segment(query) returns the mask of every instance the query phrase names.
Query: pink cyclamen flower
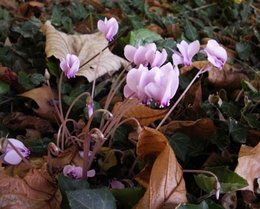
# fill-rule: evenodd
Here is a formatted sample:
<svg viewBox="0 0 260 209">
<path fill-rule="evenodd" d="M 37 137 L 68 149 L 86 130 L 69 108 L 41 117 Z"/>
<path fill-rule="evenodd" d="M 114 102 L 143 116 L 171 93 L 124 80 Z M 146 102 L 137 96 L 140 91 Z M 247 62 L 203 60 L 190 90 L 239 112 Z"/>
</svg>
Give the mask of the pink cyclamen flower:
<svg viewBox="0 0 260 209">
<path fill-rule="evenodd" d="M 5 151 L 1 157 L 2 159 L 3 157 L 4 162 L 8 164 L 15 165 L 19 164 L 22 160 L 21 156 L 17 153 L 17 151 L 25 158 L 29 157 L 30 152 L 28 148 L 20 141 L 16 139 L 12 138 L 8 138 L 8 142 L 12 143 L 12 144 L 16 149 L 16 150 L 8 143 L 5 149 Z"/>
<path fill-rule="evenodd" d="M 83 170 L 82 167 L 78 167 L 73 165 L 66 165 L 65 167 L 64 165 L 63 172 L 64 176 L 70 177 L 77 180 L 81 179 L 83 174 Z M 94 169 L 87 171 L 87 176 L 90 177 L 94 177 L 95 175 L 95 171 Z"/>
<path fill-rule="evenodd" d="M 66 57 L 67 58 L 62 58 L 60 62 L 60 67 L 63 72 L 64 72 L 68 79 L 69 78 L 73 78 L 75 77 L 77 72 L 78 72 L 80 66 L 80 62 L 79 58 L 75 55 L 71 54 L 67 54 Z"/>
<path fill-rule="evenodd" d="M 149 63 L 151 67 L 155 67 L 155 66 L 159 67 L 165 62 L 167 58 L 167 54 L 165 49 L 163 49 L 160 53 L 157 49 L 155 44 L 153 43 L 151 43 L 144 46 L 135 47 L 131 45 L 126 45 L 124 49 L 124 54 L 127 60 L 128 60 L 138 66 L 142 64 L 144 66 L 148 66 Z"/>
<path fill-rule="evenodd" d="M 143 103 L 148 104 L 152 101 L 157 104 L 161 107 L 165 107 L 169 105 L 171 100 L 175 94 L 178 88 L 179 84 L 179 71 L 177 67 L 173 68 L 172 63 L 168 63 L 160 67 L 155 67 L 150 70 L 146 67 L 140 65 L 138 69 L 133 68 L 128 72 L 126 80 L 126 85 L 124 88 L 124 97 L 130 97 L 137 98 Z"/>
<path fill-rule="evenodd" d="M 213 40 L 209 40 L 206 47 L 202 52 L 203 52 L 207 55 L 208 59 L 209 62 L 214 66 L 219 69 L 222 69 L 227 59 L 227 53 L 225 49 L 219 45 L 217 41 Z"/>
<path fill-rule="evenodd" d="M 200 44 L 198 40 L 194 41 L 189 44 L 185 41 L 184 40 L 179 44 L 177 44 L 177 48 L 179 49 L 180 53 L 176 51 L 175 50 L 172 56 L 173 62 L 175 66 L 179 65 L 180 64 L 184 64 L 182 65 L 188 66 L 192 64 L 192 58 L 199 52 L 200 48 Z"/>
<path fill-rule="evenodd" d="M 113 17 L 108 20 L 109 19 L 105 18 L 104 21 L 103 20 L 99 20 L 97 24 L 98 30 L 104 34 L 106 38 L 109 42 L 113 40 L 114 37 L 118 31 L 118 27 L 119 28 L 117 20 Z"/>
</svg>

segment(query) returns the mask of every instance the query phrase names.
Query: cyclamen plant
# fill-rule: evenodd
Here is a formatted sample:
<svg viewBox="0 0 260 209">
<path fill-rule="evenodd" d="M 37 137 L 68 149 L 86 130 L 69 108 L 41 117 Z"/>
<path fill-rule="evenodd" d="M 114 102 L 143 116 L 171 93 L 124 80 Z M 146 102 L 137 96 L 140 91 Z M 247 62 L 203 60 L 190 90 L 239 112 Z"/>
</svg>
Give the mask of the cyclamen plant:
<svg viewBox="0 0 260 209">
<path fill-rule="evenodd" d="M 184 41 L 177 45 L 178 50 L 173 50 L 172 61 L 165 64 L 168 55 L 165 49 L 158 51 L 155 43 L 150 43 L 146 45 L 137 47 L 129 45 L 125 45 L 124 53 L 125 57 L 134 67 L 128 71 L 125 78 L 123 78 L 124 72 L 129 66 L 125 68 L 119 76 L 115 83 L 111 88 L 106 101 L 104 109 L 94 110 L 93 101 L 93 90 L 91 96 L 89 92 L 84 92 L 75 99 L 64 116 L 61 101 L 61 91 L 62 75 L 59 84 L 59 106 L 56 110 L 60 120 L 60 128 L 57 137 L 57 154 L 72 143 L 77 143 L 83 150 L 83 166 L 67 165 L 63 168 L 63 175 L 78 179 L 84 179 L 95 176 L 95 170 L 91 169 L 92 162 L 102 146 L 108 139 L 110 145 L 115 131 L 121 124 L 129 120 L 133 120 L 137 126 L 137 131 L 141 130 L 140 124 L 135 118 L 131 118 L 124 120 L 121 119 L 129 109 L 140 102 L 146 105 L 154 104 L 161 108 L 170 107 L 172 99 L 175 95 L 178 89 L 179 83 L 179 66 L 187 66 L 192 65 L 193 57 L 200 52 L 206 55 L 208 60 L 211 65 L 206 66 L 198 72 L 191 82 L 174 104 L 169 110 L 167 114 L 159 124 L 156 129 L 160 127 L 178 104 L 194 82 L 200 75 L 214 67 L 221 69 L 224 65 L 227 59 L 227 55 L 225 49 L 218 44 L 215 40 L 209 40 L 206 48 L 200 51 L 200 45 L 198 40 L 191 43 Z M 83 129 L 77 128 L 77 122 L 68 118 L 71 110 L 75 104 L 82 96 L 87 96 L 86 107 L 88 114 L 88 120 Z M 76 55 L 68 54 L 66 57 L 60 60 L 60 68 L 68 78 L 74 78 L 81 65 Z M 103 33 L 105 37 L 108 41 L 112 41 L 118 30 L 118 24 L 115 18 L 105 19 L 104 21 L 100 20 L 97 25 L 99 31 Z M 126 98 L 122 103 L 121 107 L 112 115 L 107 109 L 115 93 L 126 80 L 123 92 Z M 98 113 L 102 113 L 103 117 L 99 128 L 91 128 L 92 120 Z M 72 135 L 67 127 L 68 122 L 72 123 L 76 130 L 81 130 Z"/>
</svg>

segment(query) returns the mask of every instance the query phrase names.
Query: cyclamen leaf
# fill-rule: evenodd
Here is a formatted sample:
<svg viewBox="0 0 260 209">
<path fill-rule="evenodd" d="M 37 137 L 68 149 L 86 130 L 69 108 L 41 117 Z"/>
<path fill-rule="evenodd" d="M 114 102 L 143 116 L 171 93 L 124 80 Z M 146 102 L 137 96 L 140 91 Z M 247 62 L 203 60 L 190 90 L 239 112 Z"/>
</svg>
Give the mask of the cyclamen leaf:
<svg viewBox="0 0 260 209">
<path fill-rule="evenodd" d="M 91 59 L 93 59 L 80 68 L 76 75 L 79 76 L 83 76 L 87 78 L 89 82 L 93 81 L 96 78 L 98 78 L 107 73 L 111 73 L 119 70 L 122 66 L 126 66 L 128 63 L 127 61 L 113 54 L 109 49 L 104 49 L 107 47 L 108 43 L 103 34 L 99 32 L 93 34 L 77 35 L 70 35 L 60 32 L 53 27 L 49 21 L 47 21 L 42 28 L 43 33 L 46 35 L 46 46 L 45 51 L 48 58 L 52 56 L 56 57 L 58 59 L 65 58 L 67 54 L 74 54 L 78 56 L 82 65 Z M 94 58 L 92 57 L 97 56 Z"/>
<path fill-rule="evenodd" d="M 139 30 L 131 31 L 130 36 L 130 44 L 134 46 L 138 46 L 143 45 L 154 42 L 159 40 L 163 38 L 158 34 L 154 32 L 147 29 L 137 29 Z"/>
<path fill-rule="evenodd" d="M 115 199 L 108 189 L 104 188 L 100 189 L 87 189 L 71 191 L 66 191 L 66 193 L 71 209 L 116 209 Z"/>
</svg>

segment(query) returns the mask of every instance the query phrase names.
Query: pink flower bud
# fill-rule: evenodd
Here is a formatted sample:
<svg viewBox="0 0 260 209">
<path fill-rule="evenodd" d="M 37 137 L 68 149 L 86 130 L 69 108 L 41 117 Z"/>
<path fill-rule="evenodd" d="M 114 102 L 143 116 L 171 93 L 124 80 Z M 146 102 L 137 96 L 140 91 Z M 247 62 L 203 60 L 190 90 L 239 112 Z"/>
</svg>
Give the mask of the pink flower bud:
<svg viewBox="0 0 260 209">
<path fill-rule="evenodd" d="M 116 19 L 112 17 L 108 21 L 106 17 L 104 21 L 103 20 L 99 20 L 97 24 L 98 30 L 104 34 L 106 38 L 109 42 L 113 40 L 114 37 L 118 31 L 118 23 Z"/>
<path fill-rule="evenodd" d="M 173 62 L 173 64 L 176 66 L 180 64 L 182 64 L 186 66 L 188 66 L 192 64 L 192 58 L 199 52 L 200 46 L 199 41 L 197 40 L 189 44 L 185 41 L 184 40 L 179 44 L 177 44 L 177 48 L 179 49 L 180 53 L 176 51 L 175 50 L 172 56 Z"/>
<path fill-rule="evenodd" d="M 222 69 L 227 59 L 227 54 L 226 50 L 217 43 L 217 41 L 213 40 L 209 40 L 206 47 L 202 52 L 204 52 L 207 56 L 208 57 L 208 61 L 214 66 L 219 69 Z"/>
<path fill-rule="evenodd" d="M 63 57 L 60 62 L 60 67 L 63 72 L 64 72 L 68 79 L 69 78 L 73 78 L 75 77 L 77 72 L 78 72 L 80 64 L 80 62 L 79 58 L 75 55 L 71 54 L 67 54 L 65 60 Z"/>
<path fill-rule="evenodd" d="M 16 152 L 19 151 L 19 152 L 22 156 L 26 158 L 29 157 L 30 152 L 28 148 L 20 141 L 16 139 L 12 138 L 8 138 L 8 142 L 9 142 L 7 145 L 5 149 L 5 151 L 2 155 L 1 158 L 3 158 L 4 162 L 8 164 L 15 165 L 19 164 L 22 160 L 21 156 Z M 13 149 L 13 148 L 9 143 L 13 143 L 12 144 L 16 149 L 17 150 Z"/>
</svg>

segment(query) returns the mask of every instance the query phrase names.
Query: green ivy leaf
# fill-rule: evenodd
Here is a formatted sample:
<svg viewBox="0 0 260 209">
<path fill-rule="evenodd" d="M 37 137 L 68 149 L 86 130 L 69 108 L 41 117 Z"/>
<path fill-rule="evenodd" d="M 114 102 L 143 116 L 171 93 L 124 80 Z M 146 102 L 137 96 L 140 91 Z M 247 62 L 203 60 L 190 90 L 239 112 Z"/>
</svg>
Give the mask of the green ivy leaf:
<svg viewBox="0 0 260 209">
<path fill-rule="evenodd" d="M 237 121 L 231 118 L 229 120 L 229 132 L 231 135 L 234 141 L 240 143 L 244 143 L 246 142 L 247 134 L 247 129 L 244 127 Z"/>
<path fill-rule="evenodd" d="M 100 189 L 86 189 L 71 191 L 66 191 L 66 193 L 71 209 L 116 209 L 116 205 L 114 196 L 111 193 L 107 188 L 102 188 Z"/>
<path fill-rule="evenodd" d="M 209 209 L 208 204 L 204 201 L 202 202 L 201 203 L 196 205 L 197 204 L 189 204 L 183 203 L 176 208 L 177 209 Z"/>
<path fill-rule="evenodd" d="M 44 76 L 41 74 L 37 73 L 33 73 L 30 78 L 30 80 L 33 84 L 37 86 L 44 82 L 45 80 Z"/>
<path fill-rule="evenodd" d="M 239 57 L 243 60 L 247 60 L 250 56 L 252 52 L 252 50 L 250 44 L 241 42 L 237 42 L 235 47 L 236 51 L 237 52 Z"/>
<path fill-rule="evenodd" d="M 221 193 L 225 193 L 229 192 L 236 191 L 239 189 L 246 187 L 248 185 L 247 181 L 237 174 L 226 167 L 224 166 L 217 166 L 219 167 L 215 167 L 205 168 L 205 170 L 208 170 L 214 173 L 218 178 L 220 182 L 221 188 Z M 202 174 L 199 174 L 194 177 L 197 184 L 200 188 L 206 192 L 211 192 L 214 188 L 215 183 L 215 179 L 213 177 Z"/>
<path fill-rule="evenodd" d="M 111 191 L 114 196 L 118 202 L 120 206 L 120 208 L 125 209 L 133 208 L 133 207 L 139 200 L 143 195 L 144 194 L 144 190 L 141 188 L 125 188 L 123 189 L 112 189 Z"/>
<path fill-rule="evenodd" d="M 144 45 L 150 43 L 157 41 L 163 38 L 158 34 L 154 32 L 147 29 L 139 29 L 130 32 L 130 44 L 134 46 Z"/>
<path fill-rule="evenodd" d="M 5 94 L 9 92 L 10 91 L 10 87 L 9 84 L 8 84 L 4 82 L 0 81 L 0 94 Z"/>
<path fill-rule="evenodd" d="M 184 162 L 185 162 L 188 154 L 189 149 L 190 139 L 187 135 L 180 133 L 175 133 L 169 137 L 169 142 L 174 151 L 174 152 L 178 158 Z"/>
<path fill-rule="evenodd" d="M 85 189 L 89 188 L 89 184 L 87 180 L 76 180 L 69 177 L 63 175 L 59 175 L 58 180 L 58 184 L 59 188 L 62 192 L 69 191 L 73 191 L 78 190 Z"/>
<path fill-rule="evenodd" d="M 188 40 L 193 41 L 198 39 L 198 34 L 197 30 L 193 25 L 188 19 L 185 19 L 184 24 L 184 32 L 185 36 Z"/>
</svg>

